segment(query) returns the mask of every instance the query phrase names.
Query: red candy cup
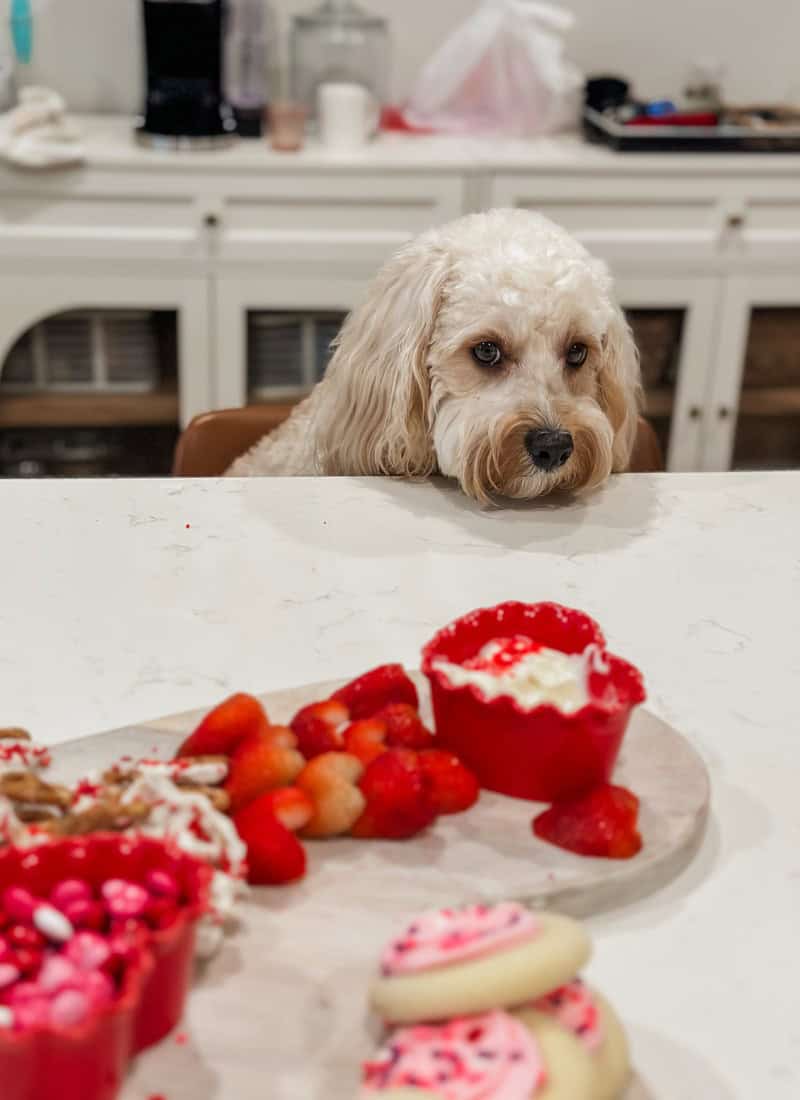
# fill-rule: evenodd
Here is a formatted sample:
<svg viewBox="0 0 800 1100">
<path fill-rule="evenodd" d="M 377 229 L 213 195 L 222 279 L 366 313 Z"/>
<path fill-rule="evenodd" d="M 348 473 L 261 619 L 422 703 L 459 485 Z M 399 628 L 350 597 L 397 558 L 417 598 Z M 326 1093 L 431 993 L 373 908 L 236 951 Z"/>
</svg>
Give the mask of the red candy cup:
<svg viewBox="0 0 800 1100">
<path fill-rule="evenodd" d="M 589 683 L 593 699 L 576 713 L 566 715 L 550 703 L 525 711 L 509 695 L 487 700 L 474 685 L 452 686 L 434 665 L 437 658 L 460 664 L 477 654 L 488 641 L 520 634 L 548 647 L 569 654 L 582 653 L 590 643 L 605 648 L 605 639 L 597 623 L 584 613 L 553 603 L 526 604 L 514 601 L 472 612 L 442 628 L 423 649 L 422 670 L 430 681 L 437 739 L 476 774 L 483 787 L 514 797 L 552 802 L 609 781 L 633 707 L 645 699 L 642 676 L 634 666 L 616 656 L 607 653 L 608 673 L 593 672 Z"/>
<path fill-rule="evenodd" d="M 21 1032 L 0 1029 L 0 1094 L 3 1100 L 59 1100 L 113 1100 L 121 1086 L 131 1056 L 163 1038 L 179 1021 L 191 977 L 196 921 L 208 909 L 208 891 L 212 872 L 208 866 L 155 838 L 94 834 L 87 837 L 68 839 L 25 850 L 9 847 L 0 851 L 0 896 L 5 886 L 21 884 L 38 896 L 47 897 L 59 881 L 70 878 L 86 880 L 95 887 L 113 877 L 143 884 L 152 870 L 166 871 L 178 881 L 184 901 L 174 922 L 166 929 L 148 933 L 127 948 L 121 986 L 113 1003 L 82 1024 L 57 1030 L 41 1027 Z"/>
</svg>

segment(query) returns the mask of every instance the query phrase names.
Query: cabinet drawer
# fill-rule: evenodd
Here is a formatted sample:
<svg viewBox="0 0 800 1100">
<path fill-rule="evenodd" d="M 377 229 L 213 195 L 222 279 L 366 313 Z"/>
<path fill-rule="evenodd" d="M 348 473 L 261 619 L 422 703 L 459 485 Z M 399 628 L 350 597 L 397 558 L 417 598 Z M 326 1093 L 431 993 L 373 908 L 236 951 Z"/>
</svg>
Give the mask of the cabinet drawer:
<svg viewBox="0 0 800 1100">
<path fill-rule="evenodd" d="M 743 195 L 741 207 L 741 228 L 739 234 L 731 243 L 732 250 L 742 258 L 766 261 L 772 263 L 783 259 L 796 262 L 800 255 L 800 183 L 793 181 L 781 181 L 766 187 L 753 188 Z"/>
<path fill-rule="evenodd" d="M 5 257 L 36 258 L 191 259 L 199 255 L 204 243 L 195 200 L 190 193 L 162 186 L 160 181 L 105 174 L 100 179 L 84 172 L 33 180 L 19 173 L 7 172 L 0 181 L 2 200 L 0 204 L 0 253 Z"/>
<path fill-rule="evenodd" d="M 306 260 L 376 264 L 407 240 L 430 227 L 458 216 L 462 211 L 463 182 L 457 176 L 401 176 L 360 174 L 330 177 L 324 180 L 302 176 L 243 181 L 234 192 L 227 193 L 220 216 L 219 255 L 224 260 L 238 261 L 270 259 L 292 261 Z"/>
<path fill-rule="evenodd" d="M 584 243 L 591 252 L 612 261 L 629 259 L 641 263 L 709 257 L 721 248 L 721 211 L 718 199 L 710 190 L 691 181 L 681 180 L 662 181 L 564 177 L 527 178 L 513 175 L 497 176 L 493 186 L 493 205 L 518 207 L 540 212 L 562 226 Z"/>
</svg>

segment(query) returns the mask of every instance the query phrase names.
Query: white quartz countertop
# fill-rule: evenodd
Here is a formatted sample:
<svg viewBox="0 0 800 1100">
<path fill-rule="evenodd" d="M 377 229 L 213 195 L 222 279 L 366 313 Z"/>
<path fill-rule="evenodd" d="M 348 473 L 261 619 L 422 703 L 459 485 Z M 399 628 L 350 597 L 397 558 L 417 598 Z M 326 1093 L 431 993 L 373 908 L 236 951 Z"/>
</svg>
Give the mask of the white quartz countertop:
<svg viewBox="0 0 800 1100">
<path fill-rule="evenodd" d="M 800 154 L 774 154 L 618 153 L 607 147 L 588 143 L 576 132 L 534 139 L 499 139 L 442 135 L 381 134 L 378 139 L 353 152 L 328 151 L 311 139 L 299 153 L 273 152 L 267 140 L 237 140 L 227 146 L 211 150 L 170 151 L 147 149 L 134 140 L 135 118 L 110 115 L 77 116 L 76 121 L 83 134 L 88 168 L 158 171 L 189 171 L 281 174 L 307 171 L 333 173 L 405 171 L 410 172 L 449 172 L 463 174 L 509 172 L 661 177 L 675 175 L 774 175 L 796 177 L 800 169 Z M 69 176 L 81 168 L 64 170 Z"/>
<path fill-rule="evenodd" d="M 590 921 L 597 949 L 589 974 L 616 1004 L 630 1028 L 637 1066 L 656 1100 L 796 1100 L 800 1092 L 800 1016 L 797 999 L 797 931 L 800 926 L 800 757 L 797 695 L 800 674 L 800 473 L 624 476 L 586 500 L 481 512 L 451 487 L 366 479 L 0 482 L 0 724 L 22 724 L 49 743 L 216 701 L 232 690 L 266 690 L 355 673 L 386 660 L 417 664 L 420 647 L 438 626 L 470 608 L 507 599 L 554 599 L 583 608 L 601 621 L 612 647 L 644 670 L 652 709 L 687 735 L 705 758 L 712 776 L 713 812 L 705 843 L 693 864 L 672 885 L 640 903 Z"/>
</svg>

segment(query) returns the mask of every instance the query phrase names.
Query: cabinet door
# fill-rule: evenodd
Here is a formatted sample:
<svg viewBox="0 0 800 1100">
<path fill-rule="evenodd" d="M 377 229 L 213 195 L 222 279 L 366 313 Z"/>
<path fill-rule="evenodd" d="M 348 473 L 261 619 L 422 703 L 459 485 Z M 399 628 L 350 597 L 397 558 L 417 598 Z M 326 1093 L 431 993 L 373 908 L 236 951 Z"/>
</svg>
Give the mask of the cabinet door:
<svg viewBox="0 0 800 1100">
<path fill-rule="evenodd" d="M 348 269 L 299 265 L 291 270 L 266 267 L 260 277 L 223 275 L 216 283 L 216 353 L 214 358 L 212 391 L 215 408 L 233 407 L 255 402 L 285 406 L 303 396 L 318 379 L 325 364 L 325 346 L 332 338 L 345 314 L 359 302 L 374 271 L 371 267 L 354 273 Z"/>
<path fill-rule="evenodd" d="M 174 406 L 176 420 L 182 427 L 195 415 L 211 407 L 208 335 L 208 282 L 204 275 L 192 278 L 188 275 L 164 277 L 131 264 L 124 275 L 110 273 L 104 265 L 85 264 L 79 272 L 74 265 L 51 261 L 45 270 L 38 270 L 38 265 L 27 263 L 23 272 L 12 275 L 0 272 L 0 371 L 16 341 L 40 320 L 77 310 L 164 310 L 177 312 L 177 388 L 173 383 L 170 394 L 162 393 L 157 406 L 162 419 L 170 397 Z M 7 417 L 9 403 L 7 399 L 3 405 Z"/>
<path fill-rule="evenodd" d="M 709 392 L 710 427 L 705 437 L 704 468 L 720 470 L 737 469 L 800 468 L 800 282 L 795 275 L 775 276 L 732 277 L 725 282 L 719 318 L 719 337 Z"/>
<path fill-rule="evenodd" d="M 707 377 L 712 358 L 718 280 L 711 278 L 680 279 L 676 278 L 637 277 L 626 274 L 616 279 L 617 297 L 625 310 L 632 327 L 640 354 L 645 392 L 645 414 L 655 427 L 665 452 L 668 470 L 696 470 L 702 468 L 702 457 Z"/>
</svg>

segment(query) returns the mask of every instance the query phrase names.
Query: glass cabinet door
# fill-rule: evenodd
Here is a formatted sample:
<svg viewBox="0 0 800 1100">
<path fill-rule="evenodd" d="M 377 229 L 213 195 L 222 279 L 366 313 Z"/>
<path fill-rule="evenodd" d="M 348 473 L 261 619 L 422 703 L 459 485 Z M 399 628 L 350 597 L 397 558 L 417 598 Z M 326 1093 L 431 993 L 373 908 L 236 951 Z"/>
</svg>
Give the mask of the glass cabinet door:
<svg viewBox="0 0 800 1100">
<path fill-rule="evenodd" d="M 616 280 L 617 297 L 624 309 L 639 351 L 645 398 L 643 412 L 655 429 L 669 470 L 690 470 L 702 469 L 702 438 L 708 376 L 712 363 L 713 326 L 717 298 L 715 280 L 703 278 L 689 279 L 618 276 Z"/>
<path fill-rule="evenodd" d="M 710 422 L 705 451 L 705 462 L 709 469 L 784 469 L 800 467 L 800 281 L 793 275 L 766 277 L 738 277 L 727 280 L 720 312 L 720 336 L 711 392 Z"/>
<path fill-rule="evenodd" d="M 794 307 L 756 307 L 751 310 L 744 356 L 744 365 L 734 432 L 732 463 L 733 469 L 800 468 L 800 303 Z"/>
</svg>

